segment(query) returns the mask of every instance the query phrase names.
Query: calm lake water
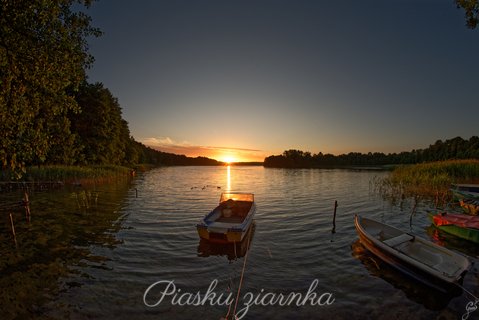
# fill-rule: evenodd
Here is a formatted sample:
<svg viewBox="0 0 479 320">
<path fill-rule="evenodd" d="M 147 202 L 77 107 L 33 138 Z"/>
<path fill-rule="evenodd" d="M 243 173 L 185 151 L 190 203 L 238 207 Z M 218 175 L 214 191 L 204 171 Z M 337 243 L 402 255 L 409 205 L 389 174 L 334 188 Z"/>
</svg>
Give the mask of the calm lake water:
<svg viewBox="0 0 479 320">
<path fill-rule="evenodd" d="M 436 242 L 469 256 L 474 265 L 465 277 L 463 286 L 479 297 L 478 248 L 466 242 L 440 234 L 432 228 L 426 214 L 432 205 L 426 203 L 420 204 L 411 226 L 408 222 L 413 202 L 392 203 L 375 194 L 372 181 L 388 174 L 380 171 L 275 169 L 233 166 L 229 167 L 174 167 L 160 168 L 141 174 L 132 181 L 104 186 L 31 193 L 32 222 L 27 224 L 22 210 L 13 211 L 18 247 L 13 243 L 8 215 L 2 211 L 3 220 L 0 226 L 0 319 L 26 318 L 81 319 L 220 319 L 228 314 L 228 307 L 223 305 L 184 306 L 174 305 L 169 295 L 156 307 L 147 307 L 144 303 L 144 292 L 149 286 L 159 281 L 173 280 L 180 293 L 205 294 L 212 281 L 218 279 L 215 294 L 236 296 L 245 259 L 244 276 L 237 310 L 243 308 L 249 292 L 255 298 L 270 294 L 306 293 L 316 278 L 318 283 L 314 291 L 319 295 L 330 292 L 335 301 L 330 305 L 251 306 L 244 319 L 458 319 L 465 313 L 467 304 L 471 299 L 466 293 L 456 296 L 438 293 L 413 281 L 392 269 L 367 252 L 358 242 L 353 222 L 356 213 L 382 221 Z M 249 245 L 245 242 L 236 247 L 210 245 L 199 240 L 195 226 L 202 216 L 216 206 L 221 192 L 228 190 L 253 192 L 257 203 L 257 211 Z M 147 295 L 147 303 L 157 303 L 167 284 L 155 286 Z M 3 203 L 20 200 L 20 193 L 0 194 Z M 331 231 L 335 199 L 338 203 L 335 235 Z M 470 319 L 479 318 L 479 310 L 470 315 Z"/>
</svg>

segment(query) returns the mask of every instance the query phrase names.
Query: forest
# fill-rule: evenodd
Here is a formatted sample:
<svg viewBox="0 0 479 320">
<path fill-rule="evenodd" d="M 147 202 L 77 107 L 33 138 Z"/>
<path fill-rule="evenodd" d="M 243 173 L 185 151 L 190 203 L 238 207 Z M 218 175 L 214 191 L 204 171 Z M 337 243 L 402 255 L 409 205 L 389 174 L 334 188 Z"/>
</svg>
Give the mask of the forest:
<svg viewBox="0 0 479 320">
<path fill-rule="evenodd" d="M 159 165 L 216 165 L 221 163 L 214 160 L 201 157 L 193 158 L 156 151 L 134 140 L 130 133 L 127 122 L 122 116 L 122 111 L 117 98 L 102 83 L 88 83 L 87 70 L 92 67 L 94 58 L 89 52 L 88 40 L 102 35 L 99 29 L 91 26 L 91 18 L 82 11 L 90 6 L 92 1 L 58 0 L 40 1 L 0 1 L 0 160 L 2 173 L 11 172 L 12 176 L 21 177 L 29 166 L 57 164 L 68 165 L 102 165 L 106 164 L 132 166 L 139 163 Z"/>
<path fill-rule="evenodd" d="M 351 152 L 347 154 L 336 155 L 319 153 L 315 154 L 298 150 L 285 150 L 282 155 L 275 155 L 265 158 L 264 163 L 264 167 L 297 168 L 313 168 L 330 167 L 353 166 L 371 166 L 386 165 L 409 164 L 448 160 L 453 159 L 479 159 L 479 137 L 473 136 L 468 140 L 458 137 L 443 141 L 439 140 L 427 148 L 414 150 L 408 152 L 392 153 L 386 154 L 377 152 L 371 153 L 365 153 Z"/>
</svg>

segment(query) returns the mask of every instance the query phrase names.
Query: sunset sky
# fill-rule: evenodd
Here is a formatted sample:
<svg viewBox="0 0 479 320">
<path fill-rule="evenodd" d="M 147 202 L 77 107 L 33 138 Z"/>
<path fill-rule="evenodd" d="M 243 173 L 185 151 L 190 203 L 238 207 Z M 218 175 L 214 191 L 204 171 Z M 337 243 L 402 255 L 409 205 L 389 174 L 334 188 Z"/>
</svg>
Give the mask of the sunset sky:
<svg viewBox="0 0 479 320">
<path fill-rule="evenodd" d="M 132 134 L 137 140 L 161 150 L 192 156 L 206 156 L 225 161 L 262 161 L 265 156 L 282 153 L 286 148 L 337 154 L 351 152 L 397 152 L 426 147 L 438 140 L 461 136 L 465 138 L 479 134 L 478 75 L 479 31 L 465 28 L 464 12 L 455 6 L 453 0 L 315 1 L 258 1 L 134 1 L 100 0 L 88 10 L 94 25 L 103 30 L 104 36 L 90 41 L 90 50 L 96 60 L 89 74 L 90 81 L 103 82 L 119 100 Z"/>
</svg>

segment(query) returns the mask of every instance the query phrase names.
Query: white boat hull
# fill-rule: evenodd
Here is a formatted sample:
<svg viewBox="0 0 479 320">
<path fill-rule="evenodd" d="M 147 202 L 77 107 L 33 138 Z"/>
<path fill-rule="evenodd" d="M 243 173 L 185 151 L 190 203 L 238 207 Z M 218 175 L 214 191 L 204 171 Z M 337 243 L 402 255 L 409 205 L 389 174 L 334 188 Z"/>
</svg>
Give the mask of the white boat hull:
<svg viewBox="0 0 479 320">
<path fill-rule="evenodd" d="M 387 263 L 405 273 L 424 283 L 442 291 L 444 284 L 453 285 L 461 281 L 470 266 L 469 260 L 465 257 L 452 251 L 419 237 L 408 234 L 400 230 L 371 219 L 363 218 L 355 216 L 355 225 L 362 244 L 371 252 Z"/>
</svg>

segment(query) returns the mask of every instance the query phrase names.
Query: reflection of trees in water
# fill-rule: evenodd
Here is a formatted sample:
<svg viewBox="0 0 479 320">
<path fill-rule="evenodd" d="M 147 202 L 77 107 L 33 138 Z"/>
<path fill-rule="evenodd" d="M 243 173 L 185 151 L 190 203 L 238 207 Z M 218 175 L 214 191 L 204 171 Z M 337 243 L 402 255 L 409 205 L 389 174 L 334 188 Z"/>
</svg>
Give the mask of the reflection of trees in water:
<svg viewBox="0 0 479 320">
<path fill-rule="evenodd" d="M 421 305 L 430 310 L 442 310 L 447 306 L 451 299 L 461 294 L 461 291 L 444 293 L 436 290 L 417 281 L 403 274 L 372 254 L 361 244 L 359 240 L 356 240 L 352 245 L 352 256 L 360 261 L 366 268 L 371 276 L 380 278 L 391 284 L 395 288 L 402 290 L 408 299 Z"/>
<path fill-rule="evenodd" d="M 37 193 L 30 196 L 32 217 L 30 225 L 25 222 L 24 212 L 19 211 L 14 214 L 18 249 L 14 246 L 6 218 L 0 226 L 0 304 L 3 319 L 11 319 L 19 316 L 29 318 L 36 317 L 44 313 L 46 303 L 52 301 L 59 292 L 73 286 L 82 285 L 78 283 L 62 283 L 61 279 L 68 279 L 69 275 L 81 273 L 78 268 L 93 265 L 98 268 L 106 268 L 106 258 L 94 255 L 91 250 L 92 245 L 113 248 L 120 242 L 115 235 L 121 228 L 120 207 L 130 187 L 125 182 L 112 185 L 102 186 L 95 191 L 89 190 L 62 191 L 43 193 Z M 80 197 L 84 197 L 83 202 L 79 202 Z"/>
</svg>

